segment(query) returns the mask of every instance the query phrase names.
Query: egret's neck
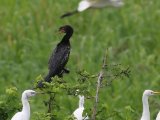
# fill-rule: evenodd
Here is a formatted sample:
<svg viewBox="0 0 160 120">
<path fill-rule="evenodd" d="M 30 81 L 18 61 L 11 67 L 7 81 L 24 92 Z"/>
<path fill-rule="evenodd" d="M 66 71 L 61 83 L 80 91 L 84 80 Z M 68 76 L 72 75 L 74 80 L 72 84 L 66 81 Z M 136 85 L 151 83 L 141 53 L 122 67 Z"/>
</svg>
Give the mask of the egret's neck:
<svg viewBox="0 0 160 120">
<path fill-rule="evenodd" d="M 143 105 L 143 111 L 141 120 L 150 120 L 150 114 L 148 100 L 148 96 L 144 95 L 143 95 L 142 99 Z"/>
<path fill-rule="evenodd" d="M 23 105 L 22 112 L 25 113 L 25 117 L 29 120 L 30 116 L 30 107 L 27 96 L 25 95 L 23 95 L 22 98 L 22 103 Z"/>
</svg>

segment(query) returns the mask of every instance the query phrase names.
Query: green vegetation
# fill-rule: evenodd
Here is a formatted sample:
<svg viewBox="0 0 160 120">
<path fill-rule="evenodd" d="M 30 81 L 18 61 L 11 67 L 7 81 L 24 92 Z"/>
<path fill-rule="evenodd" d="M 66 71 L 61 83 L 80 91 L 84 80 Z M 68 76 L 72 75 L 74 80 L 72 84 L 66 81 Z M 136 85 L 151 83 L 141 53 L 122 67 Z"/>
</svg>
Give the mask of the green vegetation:
<svg viewBox="0 0 160 120">
<path fill-rule="evenodd" d="M 58 28 L 63 25 L 68 24 L 72 25 L 74 29 L 74 34 L 71 40 L 72 49 L 70 59 L 67 66 L 70 70 L 70 74 L 64 76 L 64 80 L 73 85 L 77 83 L 77 76 L 76 72 L 83 69 L 92 74 L 98 73 L 101 68 L 103 56 L 107 47 L 109 50 L 109 60 L 110 64 L 114 64 L 119 63 L 125 66 L 130 66 L 131 72 L 130 78 L 121 79 L 115 80 L 110 87 L 102 88 L 100 92 L 100 102 L 103 107 L 103 116 L 106 118 L 97 118 L 102 120 L 107 118 L 109 120 L 135 120 L 140 119 L 142 108 L 141 98 L 142 94 L 145 89 L 160 90 L 159 83 L 160 85 L 160 59 L 159 55 L 160 47 L 160 30 L 159 32 L 160 24 L 160 1 L 158 0 L 153 1 L 145 0 L 124 0 L 125 6 L 121 8 L 117 8 L 91 9 L 79 14 L 63 19 L 58 18 L 65 12 L 75 9 L 79 1 L 77 0 L 26 0 L 0 0 L 0 82 L 0 107 L 6 108 L 8 105 L 4 105 L 4 98 L 13 97 L 17 103 L 12 106 L 10 102 L 8 107 L 11 106 L 8 112 L 10 118 L 13 114 L 13 108 L 18 110 L 19 108 L 21 93 L 26 89 L 32 89 L 34 81 L 39 75 L 45 76 L 48 71 L 48 60 L 52 50 L 61 39 L 62 35 L 57 34 Z M 61 93 L 57 99 L 57 104 L 60 106 L 57 112 L 58 120 L 66 118 L 77 108 L 78 97 L 64 95 Z M 36 117 L 39 112 L 42 117 L 47 110 L 43 104 L 43 100 L 49 96 L 41 95 L 31 98 L 32 120 L 36 120 Z M 155 119 L 156 115 L 160 109 L 160 97 L 156 96 L 150 98 L 151 119 Z M 85 108 L 89 108 L 93 105 L 91 100 L 85 100 Z M 96 83 L 96 78 L 91 80 Z M 10 95 L 11 91 L 15 94 Z"/>
</svg>

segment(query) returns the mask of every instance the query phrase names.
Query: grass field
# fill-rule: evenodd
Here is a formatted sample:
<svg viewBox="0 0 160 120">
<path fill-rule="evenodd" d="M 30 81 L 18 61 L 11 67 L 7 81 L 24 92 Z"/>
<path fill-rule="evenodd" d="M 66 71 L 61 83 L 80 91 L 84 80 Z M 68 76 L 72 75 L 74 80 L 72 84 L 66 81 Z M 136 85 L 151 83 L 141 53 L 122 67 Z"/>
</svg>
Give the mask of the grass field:
<svg viewBox="0 0 160 120">
<path fill-rule="evenodd" d="M 160 1 L 158 0 L 150 1 L 152 0 L 125 0 L 125 5 L 121 8 L 117 8 L 91 9 L 84 12 L 64 19 L 60 19 L 61 15 L 68 11 L 75 9 L 79 1 L 77 0 L 28 0 L 0 0 L 0 94 L 4 94 L 6 88 L 13 86 L 17 87 L 20 97 L 22 91 L 26 89 L 32 88 L 34 79 L 41 74 L 43 76 L 47 74 L 48 68 L 47 63 L 52 50 L 61 39 L 62 35 L 57 34 L 57 31 L 60 26 L 67 24 L 72 25 L 74 29 L 74 34 L 71 40 L 72 49 L 69 62 L 68 62 L 67 66 L 71 71 L 69 75 L 65 75 L 64 80 L 75 83 L 76 70 L 84 69 L 91 73 L 98 73 L 102 63 L 102 59 L 107 47 L 110 51 L 109 58 L 111 64 L 119 63 L 125 66 L 130 66 L 131 72 L 130 78 L 114 81 L 111 87 L 103 88 L 101 92 L 100 100 L 107 108 L 106 115 L 109 116 L 114 111 L 121 113 L 113 117 L 108 118 L 108 120 L 116 120 L 120 119 L 125 120 L 136 120 L 140 119 L 142 108 L 141 98 L 142 94 L 145 89 L 160 90 L 160 59 L 159 55 L 160 47 L 160 30 L 159 32 L 160 24 Z M 68 110 L 63 116 L 72 114 L 77 105 L 78 98 L 61 96 L 59 99 L 59 104 L 63 104 L 63 108 L 59 111 Z M 160 109 L 160 97 L 158 96 L 150 97 L 151 119 L 155 119 L 157 113 Z M 32 112 L 45 112 L 44 106 L 41 106 L 41 102 L 40 97 L 36 97 L 31 100 L 32 108 Z M 90 101 L 86 101 L 85 107 L 91 106 Z M 134 110 L 130 110 L 131 107 Z"/>
</svg>

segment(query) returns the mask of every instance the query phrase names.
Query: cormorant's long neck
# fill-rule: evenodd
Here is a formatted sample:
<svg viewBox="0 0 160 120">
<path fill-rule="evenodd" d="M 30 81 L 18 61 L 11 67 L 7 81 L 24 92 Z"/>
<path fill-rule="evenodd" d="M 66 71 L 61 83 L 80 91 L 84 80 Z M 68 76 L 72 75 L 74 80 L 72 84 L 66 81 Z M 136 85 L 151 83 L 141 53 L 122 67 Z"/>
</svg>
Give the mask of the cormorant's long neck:
<svg viewBox="0 0 160 120">
<path fill-rule="evenodd" d="M 143 105 L 143 111 L 141 120 L 150 120 L 150 114 L 148 100 L 148 96 L 144 95 L 143 95 L 142 99 Z"/>
<path fill-rule="evenodd" d="M 25 113 L 26 116 L 24 116 L 28 119 L 26 120 L 29 120 L 30 116 L 30 106 L 26 95 L 22 95 L 22 103 L 23 105 L 22 112 Z"/>
<path fill-rule="evenodd" d="M 66 34 L 63 38 L 61 42 L 63 42 L 68 43 L 71 36 L 72 36 L 73 32 L 68 32 L 70 33 L 66 33 Z"/>
</svg>

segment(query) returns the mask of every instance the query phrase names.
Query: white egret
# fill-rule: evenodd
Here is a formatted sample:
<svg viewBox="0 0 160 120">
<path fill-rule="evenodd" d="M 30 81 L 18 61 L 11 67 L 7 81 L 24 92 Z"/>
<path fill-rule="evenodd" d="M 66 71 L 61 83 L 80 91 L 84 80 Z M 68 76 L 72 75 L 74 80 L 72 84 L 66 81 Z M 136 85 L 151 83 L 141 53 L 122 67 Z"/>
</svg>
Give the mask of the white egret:
<svg viewBox="0 0 160 120">
<path fill-rule="evenodd" d="M 73 113 L 73 114 L 76 119 L 74 120 L 88 120 L 89 119 L 88 116 L 84 117 L 82 116 L 84 109 L 84 96 L 80 96 L 79 94 L 79 108 L 76 109 Z"/>
<path fill-rule="evenodd" d="M 13 116 L 11 120 L 29 120 L 30 118 L 30 106 L 28 100 L 29 97 L 37 95 L 36 94 L 36 92 L 32 90 L 25 90 L 22 94 L 21 100 L 23 105 L 22 111 L 17 113 Z"/>
<path fill-rule="evenodd" d="M 102 8 L 107 6 L 120 7 L 124 4 L 122 0 L 82 0 L 79 4 L 77 10 L 70 12 L 67 13 L 61 16 L 61 18 L 62 18 L 72 15 L 76 13 L 81 12 L 87 9 L 92 8 Z"/>
<path fill-rule="evenodd" d="M 141 120 L 150 120 L 150 113 L 148 101 L 149 96 L 156 95 L 156 94 L 160 94 L 160 92 L 155 92 L 151 90 L 145 90 L 142 97 L 143 108 L 143 112 L 142 115 Z"/>
<path fill-rule="evenodd" d="M 160 111 L 157 115 L 156 120 L 160 120 Z"/>
</svg>

